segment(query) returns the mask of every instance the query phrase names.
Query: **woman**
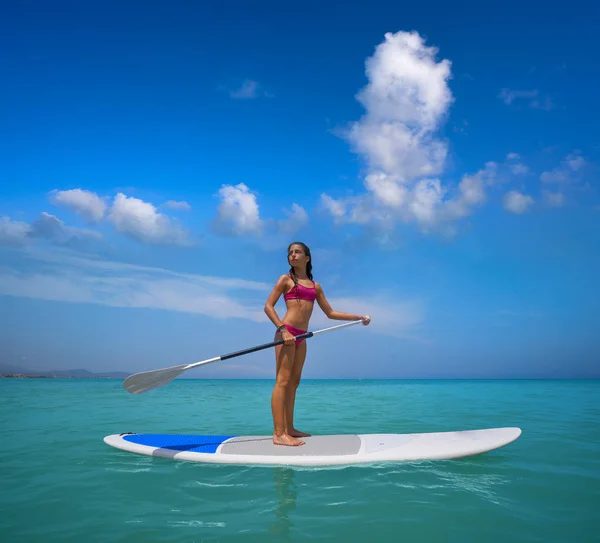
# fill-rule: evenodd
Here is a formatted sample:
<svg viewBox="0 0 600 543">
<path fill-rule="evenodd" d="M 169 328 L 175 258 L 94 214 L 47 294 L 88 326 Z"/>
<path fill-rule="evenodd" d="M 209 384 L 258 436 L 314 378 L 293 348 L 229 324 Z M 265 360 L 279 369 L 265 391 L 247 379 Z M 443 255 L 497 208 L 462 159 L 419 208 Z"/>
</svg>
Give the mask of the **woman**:
<svg viewBox="0 0 600 543">
<path fill-rule="evenodd" d="M 306 443 L 298 437 L 311 436 L 295 429 L 293 419 L 296 391 L 299 384 L 306 355 L 306 343 L 304 339 L 294 341 L 294 337 L 307 332 L 315 300 L 328 318 L 336 320 L 362 320 L 364 325 L 369 325 L 370 317 L 345 313 L 333 310 L 327 301 L 320 285 L 313 281 L 311 256 L 309 248 L 303 243 L 294 241 L 288 248 L 288 262 L 291 266 L 288 274 L 279 278 L 265 305 L 264 311 L 277 328 L 275 340 L 284 339 L 284 344 L 275 347 L 276 359 L 276 381 L 271 399 L 274 427 L 273 443 L 277 445 L 298 446 Z M 288 310 L 281 321 L 274 307 L 282 294 Z"/>
</svg>

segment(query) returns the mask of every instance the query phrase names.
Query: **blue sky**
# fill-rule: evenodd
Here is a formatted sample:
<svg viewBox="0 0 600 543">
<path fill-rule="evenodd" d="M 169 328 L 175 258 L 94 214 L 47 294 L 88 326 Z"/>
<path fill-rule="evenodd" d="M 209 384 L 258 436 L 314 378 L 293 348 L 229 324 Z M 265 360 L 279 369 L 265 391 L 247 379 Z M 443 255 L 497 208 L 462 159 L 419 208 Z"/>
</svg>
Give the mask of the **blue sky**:
<svg viewBox="0 0 600 543">
<path fill-rule="evenodd" d="M 312 338 L 304 376 L 308 378 L 461 378 L 600 377 L 599 303 L 600 237 L 598 70 L 597 7 L 571 2 L 565 7 L 475 3 L 410 6 L 390 2 L 334 3 L 205 2 L 59 3 L 6 2 L 0 27 L 2 82 L 0 89 L 0 274 L 1 362 L 34 369 L 145 370 L 201 360 L 272 340 L 273 328 L 262 308 L 277 277 L 287 271 L 286 246 L 297 239 L 311 246 L 315 276 L 335 309 L 372 315 L 372 324 Z M 192 371 L 189 377 L 273 377 L 273 352 L 264 351 Z M 316 307 L 311 329 L 333 325 Z"/>
</svg>

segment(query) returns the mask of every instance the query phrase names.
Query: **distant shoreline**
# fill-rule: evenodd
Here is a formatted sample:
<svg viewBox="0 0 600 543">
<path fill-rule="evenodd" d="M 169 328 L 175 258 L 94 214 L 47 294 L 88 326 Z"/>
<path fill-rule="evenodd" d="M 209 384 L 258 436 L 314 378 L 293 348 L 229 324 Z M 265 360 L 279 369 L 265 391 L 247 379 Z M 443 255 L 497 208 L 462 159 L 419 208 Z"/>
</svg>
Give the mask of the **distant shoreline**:
<svg viewBox="0 0 600 543">
<path fill-rule="evenodd" d="M 600 377 L 553 377 L 549 378 L 537 377 L 522 377 L 514 378 L 508 377 L 496 378 L 492 377 L 486 378 L 477 377 L 473 378 L 455 378 L 457 377 L 448 378 L 444 377 L 440 378 L 338 378 L 334 377 L 324 378 L 307 378 L 303 380 L 306 382 L 327 382 L 331 383 L 352 381 L 358 382 L 387 381 L 402 381 L 407 383 L 416 382 L 420 383 L 425 382 L 455 382 L 459 381 L 470 382 L 507 382 L 520 382 L 537 381 L 541 382 L 554 381 L 558 382 L 565 381 L 573 381 L 600 382 Z M 67 375 L 33 374 L 7 373 L 0 375 L 0 379 L 114 379 L 123 380 L 130 374 L 122 375 Z M 182 378 L 180 381 L 265 381 L 273 382 L 273 378 L 269 377 L 252 378 L 212 377 L 207 378 L 199 377 Z"/>
</svg>

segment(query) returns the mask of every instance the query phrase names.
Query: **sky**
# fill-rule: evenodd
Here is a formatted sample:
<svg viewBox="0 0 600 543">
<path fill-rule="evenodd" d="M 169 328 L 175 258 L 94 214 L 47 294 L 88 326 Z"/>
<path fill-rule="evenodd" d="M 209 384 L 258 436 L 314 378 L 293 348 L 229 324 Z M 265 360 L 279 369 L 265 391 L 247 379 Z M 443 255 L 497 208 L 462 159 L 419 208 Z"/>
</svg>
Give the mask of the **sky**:
<svg viewBox="0 0 600 543">
<path fill-rule="evenodd" d="M 534 4 L 351 2 L 72 2 L 60 0 L 51 3 L 4 1 L 0 30 L 0 341 L 0 363 L 36 370 L 142 371 L 203 360 L 272 341 L 275 330 L 262 308 L 278 277 L 287 272 L 287 244 L 303 240 L 312 250 L 314 275 L 334 309 L 372 316 L 372 325 L 352 327 L 309 339 L 304 378 L 600 378 L 600 193 L 598 184 L 600 151 L 598 7 L 590 3 Z M 191 378 L 274 378 L 274 352 L 267 350 L 189 371 Z M 316 306 L 310 330 L 336 325 Z M 281 318 L 286 310 L 281 299 L 276 307 Z"/>
</svg>

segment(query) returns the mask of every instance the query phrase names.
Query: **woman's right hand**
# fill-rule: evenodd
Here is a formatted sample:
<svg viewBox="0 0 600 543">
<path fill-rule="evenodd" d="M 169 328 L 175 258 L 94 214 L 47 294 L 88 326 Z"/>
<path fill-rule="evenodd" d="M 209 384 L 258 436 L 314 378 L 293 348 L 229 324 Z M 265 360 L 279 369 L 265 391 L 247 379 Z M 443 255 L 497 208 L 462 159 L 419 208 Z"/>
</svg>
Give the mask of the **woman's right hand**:
<svg viewBox="0 0 600 543">
<path fill-rule="evenodd" d="M 294 341 L 294 336 L 287 329 L 283 329 L 281 333 L 285 345 L 293 345 Z"/>
</svg>

